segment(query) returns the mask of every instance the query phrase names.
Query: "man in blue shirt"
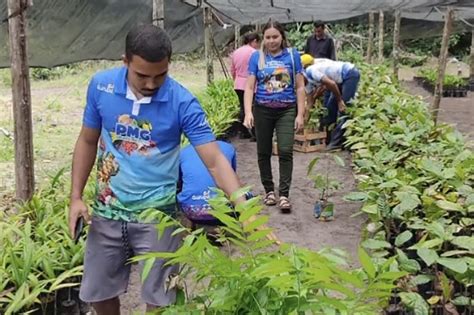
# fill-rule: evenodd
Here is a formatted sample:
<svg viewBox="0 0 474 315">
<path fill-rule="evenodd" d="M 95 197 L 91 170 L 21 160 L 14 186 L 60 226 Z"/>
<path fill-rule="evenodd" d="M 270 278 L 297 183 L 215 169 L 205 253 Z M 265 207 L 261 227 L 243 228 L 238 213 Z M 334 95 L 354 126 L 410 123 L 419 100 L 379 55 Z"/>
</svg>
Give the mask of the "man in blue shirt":
<svg viewBox="0 0 474 315">
<path fill-rule="evenodd" d="M 91 225 L 88 234 L 84 272 L 80 294 L 82 300 L 92 303 L 98 315 L 109 315 L 120 314 L 119 295 L 126 292 L 130 270 L 127 260 L 133 255 L 156 251 L 176 251 L 180 242 L 179 236 L 172 236 L 174 229 L 170 228 L 158 239 L 154 224 L 139 222 L 141 211 L 152 208 L 171 214 L 175 211 L 176 187 L 179 171 L 180 135 L 185 134 L 219 187 L 228 195 L 239 189 L 238 179 L 229 162 L 219 149 L 204 113 L 195 97 L 178 83 L 168 76 L 168 69 L 172 51 L 170 38 L 162 29 L 152 25 L 141 25 L 131 30 L 126 37 L 124 63 L 123 67 L 107 70 L 96 74 L 89 84 L 82 128 L 74 150 L 72 170 L 72 187 L 69 216 L 69 228 L 73 235 L 79 216 Z M 175 290 L 164 288 L 167 278 L 177 271 L 177 266 L 164 266 L 163 260 L 157 260 L 142 285 L 142 298 L 147 304 L 148 311 L 175 302 Z M 83 198 L 83 191 L 97 156 L 97 192 L 91 217 Z"/>
</svg>

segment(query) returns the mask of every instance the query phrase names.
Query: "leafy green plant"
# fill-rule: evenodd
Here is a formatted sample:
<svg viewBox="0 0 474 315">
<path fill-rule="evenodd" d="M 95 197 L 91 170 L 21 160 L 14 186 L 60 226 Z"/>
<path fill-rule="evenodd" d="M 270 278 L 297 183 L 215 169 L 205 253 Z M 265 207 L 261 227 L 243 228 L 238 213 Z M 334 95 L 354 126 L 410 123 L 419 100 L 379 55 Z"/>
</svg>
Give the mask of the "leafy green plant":
<svg viewBox="0 0 474 315">
<path fill-rule="evenodd" d="M 287 33 L 287 36 L 288 40 L 292 47 L 294 47 L 298 49 L 298 51 L 303 51 L 306 44 L 306 41 L 309 36 L 313 33 L 313 27 L 312 23 L 307 23 L 305 24 L 301 23 L 297 23 L 290 27 Z"/>
<path fill-rule="evenodd" d="M 215 135 L 218 136 L 224 135 L 233 123 L 237 120 L 239 112 L 239 102 L 236 94 L 233 88 L 233 80 L 216 80 L 206 88 L 204 93 L 197 96 L 207 116 L 208 121 Z"/>
<path fill-rule="evenodd" d="M 155 259 L 166 259 L 168 264 L 180 264 L 181 273 L 171 282 L 179 288 L 177 305 L 168 307 L 163 314 L 304 314 L 377 314 L 386 304 L 395 280 L 405 275 L 405 272 L 392 271 L 390 266 L 395 260 L 394 258 L 381 265 L 375 265 L 363 249 L 359 249 L 359 259 L 363 269 L 348 270 L 345 255 L 338 249 L 328 249 L 317 252 L 286 244 L 277 247 L 266 237 L 271 231 L 262 227 L 268 220 L 267 216 L 258 215 L 262 208 L 260 198 L 254 198 L 238 205 L 235 210 L 229 207 L 229 201 L 221 192 L 218 198 L 210 201 L 213 208 L 212 214 L 223 222 L 218 241 L 222 243 L 222 250 L 211 244 L 202 230 L 191 231 L 183 227 L 177 228 L 176 233 L 186 233 L 182 247 L 173 253 L 149 253 L 133 260 L 146 259 L 143 277 L 147 275 L 151 265 Z M 158 214 L 158 232 L 170 226 L 179 224 L 172 219 L 154 212 L 145 213 L 149 220 L 155 220 Z M 188 289 L 188 280 L 196 284 L 191 295 Z M 257 219 L 248 224 L 243 224 L 255 214 Z M 232 196 L 231 200 L 242 194 L 241 190 Z"/>
<path fill-rule="evenodd" d="M 315 131 L 323 129 L 322 120 L 327 114 L 327 110 L 325 106 L 322 105 L 322 103 L 321 99 L 317 99 L 314 106 L 309 110 L 307 123 L 306 121 L 305 126 L 305 128 L 308 129 Z"/>
<path fill-rule="evenodd" d="M 457 76 L 453 75 L 446 74 L 443 81 L 443 86 L 447 88 L 453 88 L 460 87 L 466 85 L 465 79 L 462 78 Z M 438 73 L 435 69 L 427 68 L 422 68 L 418 71 L 418 75 L 426 79 L 430 84 L 435 85 L 438 78 Z"/>
<path fill-rule="evenodd" d="M 334 179 L 330 178 L 329 173 L 331 169 L 330 165 L 325 165 L 324 170 L 326 171 L 322 174 L 313 174 L 314 168 L 320 160 L 320 157 L 315 157 L 310 163 L 308 167 L 307 176 L 310 176 L 311 180 L 313 180 L 314 184 L 314 188 L 318 189 L 320 193 L 319 198 L 321 200 L 327 200 L 331 195 L 332 191 L 341 188 L 341 183 Z M 337 155 L 332 155 L 336 164 L 341 167 L 344 167 L 345 165 L 344 161 Z"/>
<path fill-rule="evenodd" d="M 17 213 L 0 212 L 0 247 L 2 251 L 0 258 L 0 313 L 13 314 L 29 311 L 33 309 L 43 307 L 53 299 L 58 290 L 78 285 L 78 281 L 82 273 L 82 269 L 84 250 L 84 242 L 82 238 L 77 245 L 69 236 L 67 220 L 68 204 L 68 182 L 63 178 L 64 168 L 51 178 L 49 186 L 36 193 L 29 202 L 17 206 Z"/>
<path fill-rule="evenodd" d="M 384 66 L 370 67 L 366 65 L 360 65 L 363 74 L 352 119 L 346 123 L 347 144 L 353 152 L 353 162 L 359 182 L 359 191 L 346 196 L 347 200 L 364 201 L 361 211 L 369 216 L 370 221 L 367 238 L 362 244 L 377 261 L 383 262 L 390 257 L 397 256 L 397 268 L 409 272 L 412 280 L 402 286 L 406 292 L 400 295 L 405 304 L 419 314 L 428 314 L 426 305 L 456 307 L 460 311 L 470 307 L 469 291 L 474 283 L 474 261 L 472 257 L 472 246 L 474 239 L 472 235 L 474 204 L 474 153 L 465 146 L 462 136 L 450 127 L 442 124 L 435 125 L 425 104 L 417 98 L 407 94 L 391 79 L 388 68 Z M 457 304 L 453 301 L 463 301 Z"/>
<path fill-rule="evenodd" d="M 73 74 L 77 73 L 79 67 L 80 69 L 79 63 L 74 64 L 70 64 L 51 68 L 47 68 L 39 67 L 31 68 L 30 74 L 33 80 L 52 80 L 57 79 L 69 74 Z"/>
<path fill-rule="evenodd" d="M 334 203 L 330 202 L 329 198 L 333 190 L 337 189 L 341 186 L 340 182 L 329 177 L 329 170 L 332 168 L 328 165 L 324 165 L 325 172 L 322 174 L 316 174 L 312 171 L 320 159 L 319 157 L 315 157 L 310 163 L 308 167 L 307 176 L 309 176 L 314 183 L 314 188 L 318 189 L 320 193 L 319 197 L 316 201 L 314 206 L 313 215 L 317 218 L 324 221 L 328 220 L 332 220 L 334 216 Z M 344 167 L 345 163 L 339 156 L 333 155 L 334 160 L 339 167 Z"/>
</svg>

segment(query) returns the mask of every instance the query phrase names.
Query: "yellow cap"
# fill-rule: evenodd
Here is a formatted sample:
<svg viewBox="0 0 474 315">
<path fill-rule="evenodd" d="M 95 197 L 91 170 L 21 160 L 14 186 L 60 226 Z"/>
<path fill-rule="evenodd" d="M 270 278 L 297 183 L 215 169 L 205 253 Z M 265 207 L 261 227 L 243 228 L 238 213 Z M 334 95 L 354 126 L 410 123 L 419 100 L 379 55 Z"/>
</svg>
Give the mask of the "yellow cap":
<svg viewBox="0 0 474 315">
<path fill-rule="evenodd" d="M 313 64 L 314 60 L 314 59 L 311 55 L 307 54 L 303 54 L 301 57 L 301 61 L 304 68 L 305 68 Z"/>
</svg>

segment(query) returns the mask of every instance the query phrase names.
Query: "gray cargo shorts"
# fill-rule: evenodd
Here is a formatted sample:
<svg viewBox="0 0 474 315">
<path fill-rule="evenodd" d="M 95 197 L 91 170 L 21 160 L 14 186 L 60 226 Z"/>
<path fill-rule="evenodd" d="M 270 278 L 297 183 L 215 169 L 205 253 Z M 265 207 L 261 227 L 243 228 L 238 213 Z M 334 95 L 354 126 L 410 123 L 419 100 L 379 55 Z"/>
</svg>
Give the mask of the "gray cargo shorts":
<svg viewBox="0 0 474 315">
<path fill-rule="evenodd" d="M 87 238 L 84 266 L 84 271 L 80 291 L 80 299 L 90 303 L 103 301 L 119 296 L 127 291 L 131 266 L 127 261 L 130 257 L 150 252 L 173 252 L 177 250 L 181 243 L 182 238 L 178 235 L 174 236 L 170 235 L 176 230 L 172 227 L 166 229 L 159 240 L 155 224 L 132 223 L 107 219 L 96 215 L 92 219 Z M 142 280 L 141 296 L 145 303 L 156 306 L 164 306 L 174 303 L 176 298 L 176 291 L 172 289 L 168 290 L 166 284 L 169 277 L 178 272 L 178 265 L 164 266 L 164 260 L 156 260 L 147 278 Z M 144 261 L 140 261 L 140 275 L 143 268 Z"/>
</svg>

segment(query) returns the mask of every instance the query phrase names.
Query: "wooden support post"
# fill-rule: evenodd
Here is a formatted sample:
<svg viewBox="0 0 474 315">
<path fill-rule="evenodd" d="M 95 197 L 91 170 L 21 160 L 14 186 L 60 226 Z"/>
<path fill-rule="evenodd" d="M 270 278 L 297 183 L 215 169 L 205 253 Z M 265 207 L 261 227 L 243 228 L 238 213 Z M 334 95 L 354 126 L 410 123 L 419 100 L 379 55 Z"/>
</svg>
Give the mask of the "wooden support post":
<svg viewBox="0 0 474 315">
<path fill-rule="evenodd" d="M 234 43 L 234 49 L 238 49 L 241 45 L 241 40 L 240 31 L 241 29 L 239 24 L 238 24 L 234 26 L 234 34 L 235 38 Z"/>
<path fill-rule="evenodd" d="M 367 53 L 366 60 L 368 64 L 372 63 L 373 46 L 374 36 L 374 12 L 370 12 L 369 15 L 369 19 L 368 24 L 369 22 L 368 39 Z"/>
<path fill-rule="evenodd" d="M 204 23 L 205 55 L 206 63 L 207 83 L 208 85 L 212 83 L 214 79 L 213 60 L 213 53 L 211 39 L 212 16 L 211 8 L 207 6 L 203 8 Z"/>
<path fill-rule="evenodd" d="M 153 12 L 152 21 L 154 25 L 158 26 L 163 29 L 164 29 L 164 0 L 153 0 Z"/>
<path fill-rule="evenodd" d="M 471 38 L 470 57 L 470 82 L 471 86 L 474 85 L 474 27 L 471 31 Z"/>
<path fill-rule="evenodd" d="M 395 16 L 394 31 L 392 56 L 393 58 L 393 69 L 395 78 L 398 80 L 398 73 L 399 59 L 400 39 L 400 35 L 401 15 L 401 11 L 396 9 Z"/>
<path fill-rule="evenodd" d="M 256 33 L 260 33 L 262 28 L 261 24 L 257 23 L 256 25 L 255 23 L 255 31 Z"/>
<path fill-rule="evenodd" d="M 379 20 L 378 39 L 378 62 L 381 63 L 383 62 L 384 58 L 383 54 L 384 42 L 384 13 L 381 9 L 379 12 Z"/>
<path fill-rule="evenodd" d="M 15 165 L 15 169 L 16 197 L 17 201 L 26 201 L 30 199 L 34 192 L 34 165 L 33 148 L 32 125 L 31 102 L 31 95 L 27 54 L 26 26 L 27 28 L 26 11 L 29 4 L 29 0 L 8 0 L 8 16 L 13 16 L 8 20 L 9 34 L 9 40 L 11 63 L 12 89 L 14 120 Z"/>
<path fill-rule="evenodd" d="M 448 7 L 447 12 L 444 18 L 445 20 L 441 49 L 439 57 L 438 72 L 438 76 L 437 81 L 435 86 L 434 97 L 432 106 L 431 111 L 435 124 L 437 123 L 438 113 L 441 99 L 443 91 L 443 82 L 445 74 L 448 52 L 449 43 L 449 39 L 452 29 L 452 25 L 454 17 L 454 10 L 450 7 Z"/>
</svg>

